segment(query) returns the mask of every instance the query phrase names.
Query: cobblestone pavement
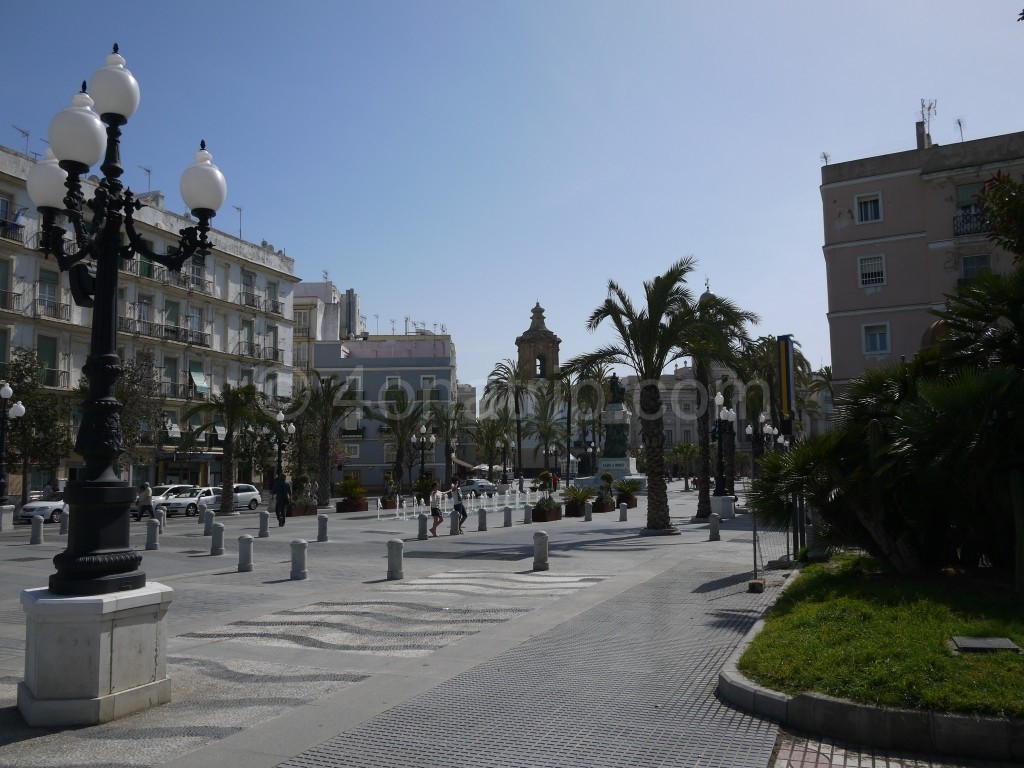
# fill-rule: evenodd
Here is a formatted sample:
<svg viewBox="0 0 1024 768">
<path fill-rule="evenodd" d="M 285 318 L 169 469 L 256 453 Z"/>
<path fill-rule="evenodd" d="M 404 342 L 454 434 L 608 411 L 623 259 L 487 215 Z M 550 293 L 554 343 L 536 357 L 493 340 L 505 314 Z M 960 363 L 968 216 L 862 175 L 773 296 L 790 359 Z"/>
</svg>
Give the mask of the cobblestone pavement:
<svg viewBox="0 0 1024 768">
<path fill-rule="evenodd" d="M 965 761 L 949 762 L 936 757 L 891 754 L 831 740 L 822 740 L 780 731 L 777 752 L 771 768 L 999 768 L 1003 766 L 1010 768 L 1011 764 L 982 761 Z"/>
<path fill-rule="evenodd" d="M 786 571 L 770 571 L 765 594 L 747 593 L 752 538 L 745 518 L 723 522 L 721 542 L 709 542 L 707 526 L 690 525 L 695 496 L 673 490 L 672 511 L 684 533 L 673 537 L 640 537 L 645 501 L 621 524 L 611 514 L 525 527 L 520 514 L 514 527 L 417 542 L 417 521 L 330 515 L 330 542 L 316 543 L 316 517 L 296 519 L 255 543 L 254 572 L 239 574 L 231 556 L 235 536 L 258 532 L 256 515 L 225 517 L 227 556 L 209 556 L 209 541 L 193 518 L 170 520 L 158 551 L 143 551 L 148 578 L 175 589 L 168 624 L 172 703 L 104 725 L 69 729 L 29 729 L 13 706 L 23 666 L 24 620 L 19 590 L 44 584 L 65 541 L 48 525 L 46 545 L 29 545 L 27 526 L 0 537 L 0 733 L 0 767 L 159 766 L 170 768 L 297 766 L 728 766 L 750 767 L 865 766 L 952 768 L 980 764 L 914 761 L 779 732 L 776 725 L 726 707 L 714 695 L 718 669 L 785 584 Z M 397 536 L 406 542 L 405 581 L 386 581 L 386 541 Z M 532 573 L 532 534 L 542 528 L 550 533 L 550 572 Z M 291 540 L 308 540 L 308 580 L 289 579 Z M 146 527 L 133 524 L 134 545 L 142 551 Z"/>
</svg>

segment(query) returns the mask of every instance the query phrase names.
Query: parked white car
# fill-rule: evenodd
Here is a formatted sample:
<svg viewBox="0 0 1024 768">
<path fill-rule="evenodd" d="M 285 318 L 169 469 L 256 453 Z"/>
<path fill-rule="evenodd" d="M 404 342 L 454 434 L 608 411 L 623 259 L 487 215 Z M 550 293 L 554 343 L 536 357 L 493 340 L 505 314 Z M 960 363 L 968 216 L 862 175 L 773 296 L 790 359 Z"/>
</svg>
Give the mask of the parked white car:
<svg viewBox="0 0 1024 768">
<path fill-rule="evenodd" d="M 168 501 L 179 494 L 186 492 L 195 486 L 188 484 L 174 484 L 172 485 L 159 485 L 152 488 L 153 496 L 152 503 L 154 511 L 159 506 L 166 506 Z M 138 498 L 132 503 L 130 511 L 132 518 L 137 521 L 141 519 L 141 515 L 138 505 Z M 168 517 L 171 513 L 169 510 Z"/>
<path fill-rule="evenodd" d="M 176 496 L 159 504 L 166 508 L 167 515 L 182 514 L 189 516 L 195 516 L 198 512 L 199 505 L 203 504 L 209 509 L 219 510 L 222 489 L 218 487 L 191 487 Z"/>
<path fill-rule="evenodd" d="M 68 510 L 68 505 L 63 499 L 63 492 L 58 491 L 52 494 L 50 500 L 36 500 L 30 501 L 23 506 L 19 514 L 20 519 L 25 522 L 30 522 L 34 516 L 41 515 L 46 522 L 57 523 Z"/>
<path fill-rule="evenodd" d="M 461 492 L 467 496 L 479 496 L 485 494 L 489 495 L 495 493 L 496 487 L 493 483 L 485 479 L 476 478 L 472 478 L 467 480 L 460 485 Z"/>
</svg>

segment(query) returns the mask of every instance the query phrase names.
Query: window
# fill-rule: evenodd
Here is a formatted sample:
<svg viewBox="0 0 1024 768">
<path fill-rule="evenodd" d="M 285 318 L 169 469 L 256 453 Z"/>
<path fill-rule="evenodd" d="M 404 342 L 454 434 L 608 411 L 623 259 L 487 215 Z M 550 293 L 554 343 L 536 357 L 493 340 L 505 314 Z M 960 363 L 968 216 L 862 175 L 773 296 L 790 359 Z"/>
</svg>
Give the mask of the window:
<svg viewBox="0 0 1024 768">
<path fill-rule="evenodd" d="M 136 305 L 137 320 L 148 322 L 151 318 L 151 309 L 153 301 L 153 297 L 152 296 L 140 294 Z"/>
<path fill-rule="evenodd" d="M 277 376 L 273 374 L 266 376 L 265 383 L 265 393 L 271 403 L 276 403 L 278 394 L 278 383 Z"/>
<path fill-rule="evenodd" d="M 664 447 L 670 447 L 674 445 L 674 441 L 673 430 L 665 430 L 664 435 Z"/>
<path fill-rule="evenodd" d="M 0 196 L 0 220 L 5 221 L 10 221 L 11 199 L 6 196 Z"/>
<path fill-rule="evenodd" d="M 190 331 L 197 332 L 202 332 L 203 325 L 202 318 L 202 308 L 193 306 L 189 310 L 188 325 Z"/>
<path fill-rule="evenodd" d="M 244 368 L 241 369 L 239 382 L 241 386 L 249 386 L 253 384 L 254 378 L 254 374 L 253 369 L 248 369 Z"/>
<path fill-rule="evenodd" d="M 864 256 L 858 258 L 858 263 L 859 283 L 860 287 L 867 287 L 875 285 L 884 285 L 886 281 L 885 268 L 885 259 L 884 255 L 874 255 L 872 256 Z"/>
<path fill-rule="evenodd" d="M 882 220 L 881 196 L 878 192 L 872 194 L 858 195 L 855 197 L 856 215 L 857 224 L 864 223 L 874 222 Z"/>
<path fill-rule="evenodd" d="M 44 369 L 43 376 L 43 382 L 44 386 L 58 386 L 57 353 L 57 339 L 52 337 L 40 336 L 37 338 L 36 351 L 39 361 Z"/>
<path fill-rule="evenodd" d="M 172 301 L 165 301 L 164 310 L 165 325 L 170 326 L 175 328 L 179 326 L 179 317 L 180 307 L 178 302 Z"/>
<path fill-rule="evenodd" d="M 345 444 L 345 450 L 347 455 L 349 459 L 358 459 L 360 456 L 360 444 Z"/>
<path fill-rule="evenodd" d="M 956 205 L 959 213 L 975 213 L 979 211 L 978 198 L 981 192 L 982 183 L 977 183 L 965 184 L 956 186 Z"/>
<path fill-rule="evenodd" d="M 863 335 L 863 346 L 865 354 L 884 354 L 889 352 L 889 323 L 864 325 L 862 329 Z"/>
<path fill-rule="evenodd" d="M 191 260 L 191 264 L 190 268 L 192 285 L 195 287 L 199 287 L 203 285 L 205 273 L 205 258 L 198 256 L 193 256 Z"/>
<path fill-rule="evenodd" d="M 683 442 L 688 443 L 692 443 L 693 441 L 692 436 L 692 432 L 689 430 L 683 430 Z"/>
<path fill-rule="evenodd" d="M 177 358 L 173 357 L 164 357 L 164 377 L 166 382 L 171 386 L 165 389 L 164 394 L 174 395 L 179 376 L 179 362 Z"/>
<path fill-rule="evenodd" d="M 990 258 L 988 254 L 982 255 L 962 256 L 962 276 L 964 280 L 969 280 L 980 274 L 986 273 L 991 271 L 990 264 Z"/>
<path fill-rule="evenodd" d="M 388 390 L 397 389 L 401 387 L 401 378 L 398 376 L 387 376 L 385 388 Z"/>
</svg>

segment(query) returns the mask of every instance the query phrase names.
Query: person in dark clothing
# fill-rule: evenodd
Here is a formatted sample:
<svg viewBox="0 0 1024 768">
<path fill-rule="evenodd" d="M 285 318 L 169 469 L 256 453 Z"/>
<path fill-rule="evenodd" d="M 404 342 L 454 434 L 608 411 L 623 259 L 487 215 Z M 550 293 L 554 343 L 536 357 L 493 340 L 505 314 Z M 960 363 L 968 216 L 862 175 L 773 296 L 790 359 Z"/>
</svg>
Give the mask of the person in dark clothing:
<svg viewBox="0 0 1024 768">
<path fill-rule="evenodd" d="M 275 512 L 280 526 L 284 526 L 288 508 L 290 505 L 292 490 L 291 484 L 285 479 L 285 475 L 281 472 L 278 476 L 273 486 L 272 490 L 275 500 Z"/>
</svg>

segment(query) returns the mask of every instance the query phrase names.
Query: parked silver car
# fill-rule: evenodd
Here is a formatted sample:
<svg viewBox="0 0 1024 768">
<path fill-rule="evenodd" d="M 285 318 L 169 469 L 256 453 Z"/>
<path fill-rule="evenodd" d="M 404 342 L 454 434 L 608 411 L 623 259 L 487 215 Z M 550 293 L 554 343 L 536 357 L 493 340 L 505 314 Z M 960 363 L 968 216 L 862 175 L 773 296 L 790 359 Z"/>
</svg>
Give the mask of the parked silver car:
<svg viewBox="0 0 1024 768">
<path fill-rule="evenodd" d="M 154 511 L 159 506 L 165 506 L 169 500 L 181 493 L 184 493 L 195 486 L 188 484 L 157 485 L 152 488 L 153 497 L 152 502 Z M 141 519 L 141 516 L 138 504 L 138 498 L 132 503 L 130 511 L 132 518 L 137 521 Z M 168 509 L 168 517 L 172 514 Z"/>
<path fill-rule="evenodd" d="M 234 496 L 233 503 L 236 508 L 247 508 L 250 510 L 255 510 L 263 500 L 260 491 L 254 486 L 250 484 L 234 484 Z"/>
<path fill-rule="evenodd" d="M 462 483 L 460 487 L 461 492 L 467 496 L 480 496 L 484 494 L 491 495 L 496 491 L 496 486 L 491 482 L 485 479 L 475 478 L 471 478 Z"/>
</svg>

